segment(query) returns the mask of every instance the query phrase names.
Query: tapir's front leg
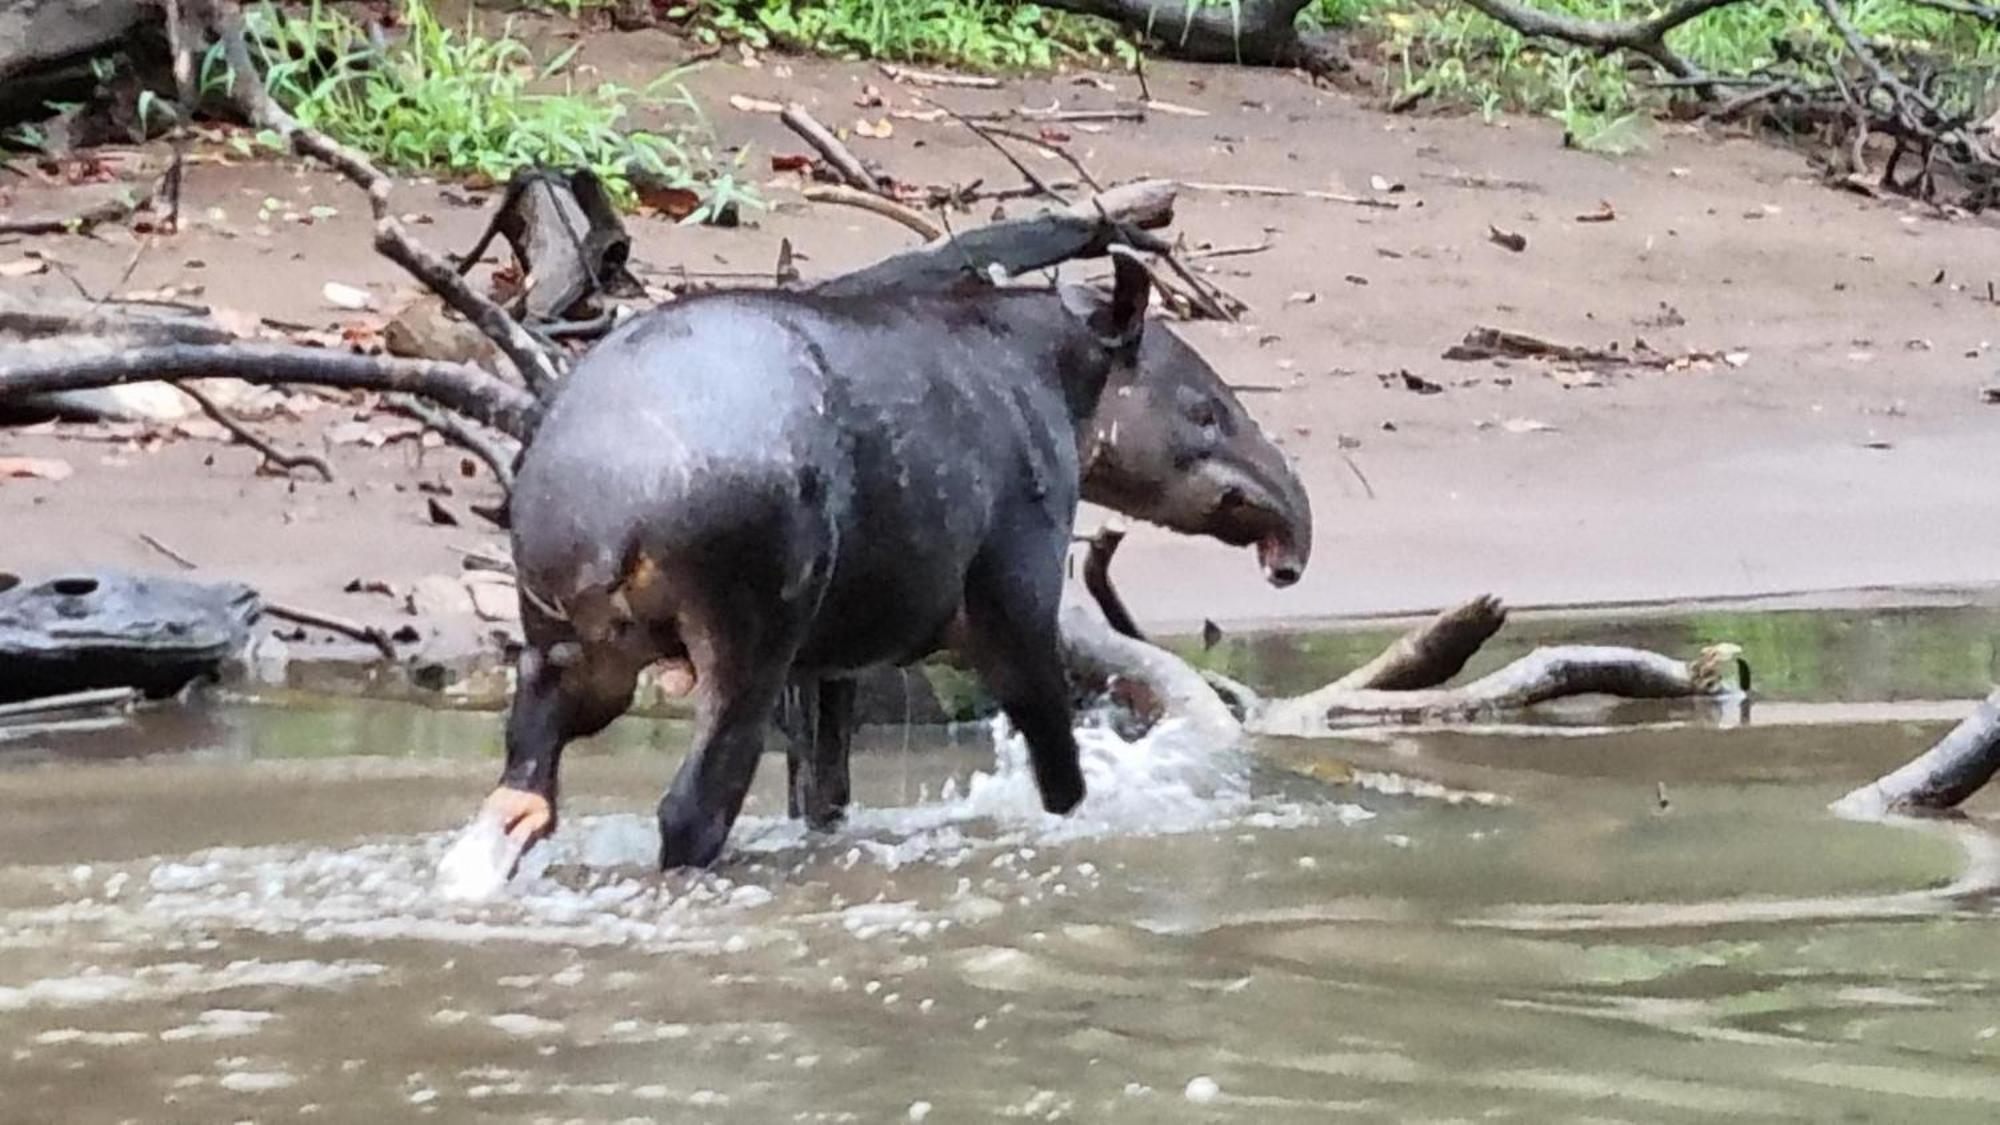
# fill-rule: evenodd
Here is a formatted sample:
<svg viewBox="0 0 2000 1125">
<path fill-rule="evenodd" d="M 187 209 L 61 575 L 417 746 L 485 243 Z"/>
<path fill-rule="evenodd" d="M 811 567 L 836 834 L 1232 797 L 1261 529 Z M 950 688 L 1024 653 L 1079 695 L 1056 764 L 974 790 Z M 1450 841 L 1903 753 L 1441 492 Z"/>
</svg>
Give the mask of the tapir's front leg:
<svg viewBox="0 0 2000 1125">
<path fill-rule="evenodd" d="M 1062 582 L 1062 557 L 1068 541 L 1067 523 L 1026 524 L 988 544 L 972 567 L 966 588 L 961 646 L 987 687 L 1026 742 L 1044 808 L 1051 813 L 1066 814 L 1085 798 L 1085 783 L 1072 727 L 1072 710 L 1057 629 Z"/>
</svg>

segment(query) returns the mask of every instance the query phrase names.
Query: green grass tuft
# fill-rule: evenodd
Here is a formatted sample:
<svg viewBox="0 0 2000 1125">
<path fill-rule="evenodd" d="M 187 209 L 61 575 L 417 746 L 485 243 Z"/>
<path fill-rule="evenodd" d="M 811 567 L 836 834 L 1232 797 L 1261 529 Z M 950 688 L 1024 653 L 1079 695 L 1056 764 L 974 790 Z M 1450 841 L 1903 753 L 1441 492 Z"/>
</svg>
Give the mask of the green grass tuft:
<svg viewBox="0 0 2000 1125">
<path fill-rule="evenodd" d="M 567 75 L 576 47 L 542 62 L 508 33 L 487 38 L 469 25 L 454 29 L 440 21 L 425 0 L 402 0 L 403 37 L 382 50 L 371 44 L 362 26 L 319 2 L 290 13 L 268 2 L 246 11 L 251 38 L 273 97 L 302 121 L 394 169 L 476 175 L 502 182 L 518 169 L 535 163 L 591 168 L 619 198 L 630 201 L 633 176 L 698 191 L 706 201 L 697 221 L 729 205 L 755 204 L 709 147 L 693 140 L 705 132 L 699 108 L 671 72 L 638 91 L 606 83 L 578 92 Z M 641 106 L 679 111 L 689 124 L 666 132 L 627 128 L 628 116 Z M 230 79 L 218 49 L 204 60 L 202 82 L 208 87 Z"/>
<path fill-rule="evenodd" d="M 1344 29 L 1371 43 L 1381 62 L 1390 95 L 1424 95 L 1437 105 L 1475 110 L 1490 118 L 1502 112 L 1545 113 L 1563 122 L 1575 143 L 1605 151 L 1626 151 L 1643 141 L 1638 125 L 1664 104 L 1667 96 L 1648 87 L 1656 73 L 1650 64 L 1627 55 L 1605 56 L 1552 41 L 1529 39 L 1453 0 L 1320 0 L 1311 12 L 1319 23 Z M 1776 65 L 1796 66 L 1808 77 L 1824 76 L 1844 52 L 1836 34 L 1815 7 L 1795 0 L 1750 0 L 1705 14 L 1668 35 L 1669 46 L 1700 68 L 1716 74 L 1741 74 Z M 1976 19 L 1896 0 L 1857 0 L 1848 11 L 1861 33 L 1904 59 L 1929 59 L 1942 74 L 1940 91 L 1948 104 L 1971 107 L 1991 99 L 2000 69 L 2000 31 Z M 1648 15 L 1659 7 L 1620 0 L 1536 0 L 1543 7 L 1596 21 Z"/>
</svg>

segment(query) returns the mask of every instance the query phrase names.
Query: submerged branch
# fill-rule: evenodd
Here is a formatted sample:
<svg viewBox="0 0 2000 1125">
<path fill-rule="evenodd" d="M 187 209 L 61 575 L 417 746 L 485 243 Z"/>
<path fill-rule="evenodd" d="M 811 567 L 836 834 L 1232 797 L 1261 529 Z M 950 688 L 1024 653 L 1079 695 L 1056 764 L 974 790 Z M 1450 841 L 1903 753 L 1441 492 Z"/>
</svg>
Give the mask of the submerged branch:
<svg viewBox="0 0 2000 1125">
<path fill-rule="evenodd" d="M 1955 807 L 1983 787 L 2000 769 L 2000 689 L 1996 689 L 1968 716 L 1928 751 L 1887 775 L 1850 792 L 1831 806 L 1837 814 L 1864 819 L 1875 819 L 1892 812 L 1914 810 L 1943 810 Z"/>
</svg>

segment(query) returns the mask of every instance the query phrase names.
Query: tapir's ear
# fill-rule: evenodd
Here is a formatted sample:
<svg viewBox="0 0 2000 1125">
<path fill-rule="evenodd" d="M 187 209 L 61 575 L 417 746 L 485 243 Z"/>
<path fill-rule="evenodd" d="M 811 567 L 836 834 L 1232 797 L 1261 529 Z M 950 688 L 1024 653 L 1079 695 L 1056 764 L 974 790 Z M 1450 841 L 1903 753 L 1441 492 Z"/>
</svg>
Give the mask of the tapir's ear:
<svg viewBox="0 0 2000 1125">
<path fill-rule="evenodd" d="M 1114 285 L 1110 303 L 1100 311 L 1100 319 L 1092 325 L 1105 347 L 1115 350 L 1135 350 L 1140 341 L 1151 292 L 1151 275 L 1135 253 L 1122 246 L 1112 246 L 1110 251 L 1114 267 Z"/>
</svg>

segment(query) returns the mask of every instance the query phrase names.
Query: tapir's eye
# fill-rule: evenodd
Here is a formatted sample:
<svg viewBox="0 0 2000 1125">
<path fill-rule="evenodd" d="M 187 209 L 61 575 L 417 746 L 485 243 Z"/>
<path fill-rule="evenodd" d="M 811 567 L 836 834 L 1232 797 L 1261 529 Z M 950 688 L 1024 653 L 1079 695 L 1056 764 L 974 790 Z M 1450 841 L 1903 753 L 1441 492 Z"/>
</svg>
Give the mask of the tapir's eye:
<svg viewBox="0 0 2000 1125">
<path fill-rule="evenodd" d="M 1219 427 L 1219 413 L 1213 400 L 1201 399 L 1189 405 L 1186 412 L 1188 420 L 1193 424 L 1204 429 L 1214 429 Z"/>
</svg>

